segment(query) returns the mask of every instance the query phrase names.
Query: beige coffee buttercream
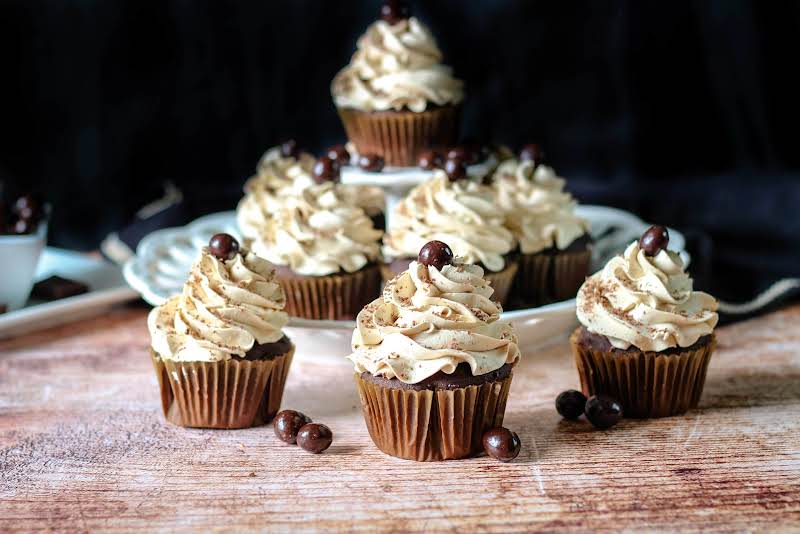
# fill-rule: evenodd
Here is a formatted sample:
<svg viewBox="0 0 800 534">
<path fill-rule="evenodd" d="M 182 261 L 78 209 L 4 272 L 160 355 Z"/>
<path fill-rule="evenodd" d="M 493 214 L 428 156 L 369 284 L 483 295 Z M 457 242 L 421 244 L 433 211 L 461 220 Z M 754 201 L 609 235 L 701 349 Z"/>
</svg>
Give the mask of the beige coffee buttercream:
<svg viewBox="0 0 800 534">
<path fill-rule="evenodd" d="M 336 106 L 366 111 L 399 110 L 406 108 L 416 112 L 423 112 L 429 104 L 443 105 L 460 103 L 463 98 L 463 82 L 453 77 L 451 69 L 441 63 L 442 55 L 430 31 L 412 16 L 393 25 L 381 20 L 371 24 L 363 36 L 359 38 L 356 51 L 349 64 L 337 74 L 332 83 L 331 90 Z"/>
<path fill-rule="evenodd" d="M 230 260 L 220 260 L 204 249 L 194 264 L 181 294 L 170 298 L 166 303 L 153 309 L 147 318 L 153 348 L 161 358 L 177 361 L 220 361 L 230 359 L 232 355 L 243 356 L 255 345 L 276 342 L 284 336 L 282 329 L 288 322 L 288 315 L 282 311 L 285 305 L 285 295 L 276 278 L 274 267 L 251 252 L 243 251 Z"/>
<path fill-rule="evenodd" d="M 489 187 L 466 180 L 450 182 L 442 170 L 435 173 L 432 179 L 416 187 L 395 208 L 392 215 L 390 226 L 384 239 L 384 254 L 389 257 L 416 257 L 422 246 L 432 240 L 439 240 L 448 244 L 456 255 L 467 263 L 482 263 L 488 271 L 497 272 L 505 267 L 504 256 L 514 249 L 515 241 L 512 233 L 503 226 L 503 215 L 496 207 L 492 191 Z"/>
<path fill-rule="evenodd" d="M 445 266 L 440 270 L 412 261 L 408 270 L 387 283 L 382 296 L 367 306 L 359 313 L 352 341 L 354 352 L 347 358 L 353 362 L 357 373 L 367 371 L 375 375 L 398 379 L 406 383 L 417 383 L 439 372 L 452 373 L 460 363 L 468 363 L 475 377 L 493 371 L 508 363 L 516 362 L 520 357 L 517 339 L 510 324 L 498 321 L 501 311 L 500 305 L 490 299 L 494 290 L 483 277 L 483 270 L 478 266 L 459 263 Z"/>
<path fill-rule="evenodd" d="M 718 321 L 717 301 L 706 293 L 693 290 L 693 281 L 685 271 L 680 256 L 675 252 L 663 250 L 653 257 L 647 256 L 636 241 L 628 246 L 624 253 L 611 259 L 601 271 L 588 278 L 579 291 L 577 298 L 577 315 L 580 322 L 591 332 L 606 336 L 615 348 L 626 349 L 632 345 L 644 351 L 661 351 L 674 347 L 689 347 L 701 337 L 712 333 Z"/>
<path fill-rule="evenodd" d="M 504 214 L 506 226 L 510 229 L 519 243 L 521 252 L 525 254 L 533 254 L 552 247 L 563 250 L 580 237 L 586 234 L 589 228 L 588 221 L 575 214 L 576 203 L 572 196 L 564 190 L 565 181 L 557 176 L 551 167 L 544 165 L 534 166 L 533 162 L 510 159 L 501 164 L 493 176 L 492 185 L 496 196 L 497 204 Z"/>
<path fill-rule="evenodd" d="M 248 243 L 256 253 L 279 265 L 287 266 L 300 275 L 323 276 L 343 271 L 349 273 L 357 271 L 369 263 L 377 261 L 380 255 L 380 239 L 383 232 L 374 228 L 372 221 L 361 208 L 350 203 L 349 196 L 336 184 L 328 182 L 321 184 L 312 184 L 296 194 L 287 194 L 281 198 L 281 206 L 268 218 L 262 217 L 249 235 Z M 251 216 L 240 214 L 239 219 Z M 240 206 L 240 212 L 247 207 Z"/>
</svg>

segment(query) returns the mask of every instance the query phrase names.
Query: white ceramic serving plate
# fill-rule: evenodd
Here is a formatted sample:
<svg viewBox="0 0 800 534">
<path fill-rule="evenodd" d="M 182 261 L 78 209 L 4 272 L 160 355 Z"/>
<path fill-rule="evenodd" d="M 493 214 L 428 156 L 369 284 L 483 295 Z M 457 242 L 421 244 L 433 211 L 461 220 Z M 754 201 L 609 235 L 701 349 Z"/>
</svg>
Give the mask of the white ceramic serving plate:
<svg viewBox="0 0 800 534">
<path fill-rule="evenodd" d="M 0 315 L 0 338 L 8 338 L 32 331 L 82 319 L 99 314 L 116 304 L 138 298 L 138 293 L 127 285 L 118 267 L 102 259 L 89 257 L 79 253 L 51 247 L 46 247 L 41 257 L 33 279 L 37 281 L 56 275 L 86 283 L 92 289 L 87 294 L 48 302 L 31 299 L 22 308 Z"/>
<path fill-rule="evenodd" d="M 199 249 L 207 243 L 214 233 L 226 232 L 238 237 L 235 211 L 206 215 L 185 227 L 164 229 L 152 233 L 141 241 L 134 256 L 125 265 L 123 271 L 126 280 L 150 304 L 159 305 L 172 295 L 180 292 Z M 631 213 L 612 208 L 599 206 L 578 206 L 577 213 L 590 221 L 595 242 L 592 270 L 600 269 L 610 257 L 622 251 L 630 242 L 639 237 L 648 225 Z M 535 346 L 563 338 L 576 324 L 574 299 L 539 307 L 505 312 L 501 319 L 513 322 L 522 345 Z M 307 357 L 340 357 L 348 353 L 350 340 L 355 323 L 351 321 L 320 321 L 292 318 L 287 330 L 298 346 L 298 354 Z M 670 248 L 681 252 L 685 262 L 690 260 L 684 250 L 685 244 L 684 235 L 670 228 Z"/>
<path fill-rule="evenodd" d="M 387 228 L 391 223 L 391 218 L 395 207 L 402 199 L 406 197 L 412 188 L 430 179 L 435 171 L 426 170 L 416 167 L 386 167 L 378 173 L 365 171 L 357 166 L 352 164 L 342 168 L 340 174 L 341 184 L 378 187 L 384 190 L 386 201 L 386 218 Z M 467 173 L 470 178 L 479 181 L 497 166 L 497 160 L 492 156 L 484 162 L 468 166 Z M 357 161 L 358 157 L 354 153 L 352 161 Z"/>
</svg>

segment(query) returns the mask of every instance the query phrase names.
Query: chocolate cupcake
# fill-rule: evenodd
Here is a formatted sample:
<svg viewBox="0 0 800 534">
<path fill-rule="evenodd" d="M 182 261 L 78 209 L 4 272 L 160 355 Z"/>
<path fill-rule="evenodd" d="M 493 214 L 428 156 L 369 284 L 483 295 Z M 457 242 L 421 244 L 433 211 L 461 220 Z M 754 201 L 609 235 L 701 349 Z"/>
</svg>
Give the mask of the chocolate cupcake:
<svg viewBox="0 0 800 534">
<path fill-rule="evenodd" d="M 371 220 L 361 208 L 352 204 L 347 192 L 339 183 L 328 182 L 310 184 L 301 191 L 289 192 L 281 198 L 281 205 L 267 217 L 249 210 L 250 204 L 244 201 L 240 204 L 238 216 L 247 246 L 276 265 L 280 281 L 286 293 L 286 310 L 291 316 L 309 319 L 353 319 L 363 306 L 380 293 L 380 240 L 383 232 L 375 228 Z M 250 223 L 246 228 L 241 222 L 245 220 Z"/>
<path fill-rule="evenodd" d="M 420 152 L 426 149 L 443 149 L 453 145 L 457 141 L 460 106 L 463 99 L 463 83 L 452 76 L 451 69 L 441 63 L 442 55 L 430 31 L 414 17 L 405 11 L 374 22 L 358 40 L 357 49 L 349 64 L 336 75 L 331 86 L 331 92 L 348 137 L 360 154 L 375 154 L 381 156 L 389 166 L 415 166 Z M 397 6 L 384 6 L 384 10 L 392 10 Z"/>
<path fill-rule="evenodd" d="M 528 160 L 509 159 L 499 166 L 492 179 L 492 185 L 498 206 L 505 216 L 505 224 L 519 243 L 519 269 L 515 282 L 513 292 L 521 307 L 536 306 L 572 298 L 589 273 L 591 261 L 591 240 L 588 221 L 575 215 L 576 203 L 571 195 L 563 190 L 565 181 L 557 176 L 551 167 Z"/>
<path fill-rule="evenodd" d="M 270 264 L 249 251 L 240 249 L 232 237 L 220 233 L 200 254 L 181 293 L 151 311 L 147 319 L 152 341 L 151 356 L 160 386 L 163 412 L 167 420 L 179 426 L 228 429 L 250 427 L 269 422 L 279 409 L 285 382 L 294 352 L 294 346 L 282 330 L 289 318 L 284 311 L 285 295 Z"/>
<path fill-rule="evenodd" d="M 238 224 L 244 236 L 252 238 L 258 234 L 263 226 L 263 221 L 270 218 L 284 206 L 284 197 L 300 195 L 307 188 L 314 185 L 313 168 L 317 160 L 309 153 L 297 151 L 293 154 L 288 154 L 285 147 L 277 146 L 268 150 L 262 157 L 257 165 L 256 174 L 245 183 L 244 189 L 245 195 L 240 202 L 237 211 Z M 376 228 L 385 229 L 385 219 L 384 215 L 386 202 L 385 195 L 382 189 L 369 186 L 338 184 L 337 189 L 347 202 L 363 209 L 372 220 Z"/>
<path fill-rule="evenodd" d="M 682 261 L 677 253 L 666 250 L 666 228 L 653 226 L 640 242 L 631 243 L 623 254 L 611 259 L 603 270 L 588 278 L 579 290 L 577 298 L 577 315 L 581 325 L 570 338 L 583 390 L 586 395 L 607 394 L 622 403 L 624 416 L 643 418 L 677 415 L 696 407 L 702 393 L 708 365 L 715 346 L 714 328 L 718 321 L 716 300 L 708 294 L 693 290 L 692 280 L 684 270 Z M 647 235 L 662 234 L 661 244 L 654 246 Z"/>
<path fill-rule="evenodd" d="M 408 270 L 387 283 L 382 297 L 369 304 L 358 316 L 353 339 L 353 353 L 348 357 L 355 365 L 355 377 L 368 430 L 376 446 L 387 454 L 416 461 L 434 461 L 470 457 L 482 450 L 482 436 L 485 431 L 502 424 L 514 366 L 520 356 L 516 338 L 510 325 L 498 321 L 502 309 L 492 300 L 492 288 L 483 277 L 480 266 L 452 262 L 452 255 L 436 250 L 411 263 Z"/>
<path fill-rule="evenodd" d="M 513 254 L 516 244 L 513 235 L 503 224 L 503 215 L 496 207 L 492 191 L 489 187 L 467 180 L 450 181 L 444 171 L 438 170 L 430 180 L 414 188 L 395 208 L 390 226 L 384 239 L 384 255 L 391 261 L 383 268 L 384 280 L 388 280 L 406 269 L 421 247 L 429 241 L 436 240 L 448 243 L 462 262 L 481 266 L 494 290 L 495 297 L 502 305 L 507 301 L 517 269 L 517 257 Z"/>
</svg>

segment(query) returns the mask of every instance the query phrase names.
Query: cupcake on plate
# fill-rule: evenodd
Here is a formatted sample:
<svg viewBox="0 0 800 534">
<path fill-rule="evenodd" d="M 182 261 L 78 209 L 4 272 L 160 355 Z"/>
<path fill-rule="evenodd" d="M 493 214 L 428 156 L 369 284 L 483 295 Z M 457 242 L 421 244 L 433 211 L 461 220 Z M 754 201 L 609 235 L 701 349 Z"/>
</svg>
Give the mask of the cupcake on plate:
<svg viewBox="0 0 800 534">
<path fill-rule="evenodd" d="M 376 154 L 382 157 L 388 166 L 415 166 L 420 152 L 426 149 L 443 149 L 456 143 L 461 103 L 463 99 L 463 83 L 453 76 L 450 68 L 442 64 L 442 54 L 429 30 L 416 17 L 411 17 L 405 1 L 386 1 L 381 10 L 381 19 L 370 25 L 363 36 L 359 38 L 356 51 L 349 64 L 336 75 L 331 86 L 331 93 L 349 139 L 361 154 Z"/>
<path fill-rule="evenodd" d="M 285 296 L 272 265 L 248 250 L 240 249 L 237 241 L 228 234 L 216 234 L 201 252 L 193 267 L 182 292 L 152 310 L 148 317 L 148 325 L 152 341 L 151 356 L 159 382 L 164 415 L 171 422 L 179 426 L 228 429 L 251 427 L 269 422 L 279 409 L 285 382 L 294 352 L 294 346 L 282 330 L 289 318 L 284 311 Z"/>
<path fill-rule="evenodd" d="M 299 151 L 293 141 L 288 141 L 280 145 L 267 150 L 258 163 L 255 174 L 245 184 L 244 189 L 245 195 L 241 201 L 237 210 L 237 221 L 241 231 L 246 236 L 256 231 L 263 219 L 271 217 L 283 204 L 283 197 L 295 191 L 301 191 L 313 183 L 312 170 L 316 160 L 311 154 Z"/>
<path fill-rule="evenodd" d="M 513 252 L 516 245 L 513 235 L 503 224 L 504 220 L 503 214 L 497 209 L 491 188 L 468 180 L 457 178 L 465 176 L 465 171 L 448 174 L 442 170 L 436 170 L 432 179 L 417 186 L 395 208 L 384 242 L 384 255 L 391 261 L 383 267 L 385 281 L 399 273 L 405 271 L 422 246 L 429 241 L 436 240 L 448 243 L 456 254 L 464 263 L 477 264 L 486 272 L 486 277 L 494 289 L 495 298 L 504 304 L 509 294 L 517 269 L 517 260 Z"/>
<path fill-rule="evenodd" d="M 281 206 L 268 217 L 259 217 L 251 212 L 243 213 L 250 206 L 245 201 L 239 206 L 238 221 L 248 220 L 254 223 L 246 229 L 242 228 L 247 246 L 276 265 L 280 281 L 286 293 L 286 310 L 291 316 L 309 319 L 353 319 L 362 307 L 380 293 L 380 240 L 383 232 L 374 227 L 372 221 L 360 207 L 351 204 L 350 198 L 334 180 L 334 175 L 326 175 L 315 167 L 316 182 L 300 191 L 295 191 L 281 196 Z"/>
<path fill-rule="evenodd" d="M 573 298 L 589 272 L 591 260 L 591 240 L 588 221 L 575 214 L 576 203 L 572 196 L 564 190 L 565 181 L 557 175 L 551 167 L 541 164 L 532 159 L 522 160 L 514 158 L 500 164 L 491 181 L 497 205 L 505 217 L 505 224 L 518 242 L 520 251 L 519 268 L 515 283 L 514 293 L 522 306 L 535 306 Z"/>
<path fill-rule="evenodd" d="M 570 338 L 583 390 L 587 395 L 604 394 L 614 397 L 622 404 L 624 417 L 661 417 L 679 414 L 697 406 L 703 389 L 708 365 L 715 347 L 714 329 L 718 320 L 716 300 L 708 294 L 693 290 L 692 280 L 684 270 L 683 262 L 677 253 L 667 250 L 668 234 L 664 226 L 654 226 L 647 230 L 640 240 L 629 245 L 623 254 L 612 258 L 603 269 L 586 280 L 577 295 L 577 315 L 581 325 Z"/>
<path fill-rule="evenodd" d="M 248 236 L 258 232 L 263 220 L 282 208 L 286 196 L 297 195 L 315 183 L 313 172 L 318 160 L 309 153 L 300 151 L 294 141 L 290 140 L 268 150 L 262 157 L 257 165 L 256 174 L 245 183 L 244 189 L 245 195 L 241 201 L 237 213 L 238 224 L 244 235 Z M 385 219 L 384 215 L 386 202 L 383 190 L 377 187 L 356 185 L 338 185 L 339 191 L 350 203 L 362 208 L 372 220 L 377 228 L 385 229 Z M 348 153 L 342 145 L 329 148 L 328 153 Z"/>
<path fill-rule="evenodd" d="M 430 461 L 465 458 L 482 451 L 482 436 L 485 431 L 502 424 L 514 366 L 521 355 L 511 325 L 498 321 L 502 309 L 492 298 L 493 289 L 484 278 L 482 267 L 454 260 L 452 252 L 445 243 L 433 241 L 425 245 L 406 271 L 387 283 L 382 296 L 364 308 L 358 316 L 352 342 L 354 352 L 347 358 L 354 363 L 356 381 L 368 430 L 377 447 L 388 455 L 420 461 Z"/>
</svg>

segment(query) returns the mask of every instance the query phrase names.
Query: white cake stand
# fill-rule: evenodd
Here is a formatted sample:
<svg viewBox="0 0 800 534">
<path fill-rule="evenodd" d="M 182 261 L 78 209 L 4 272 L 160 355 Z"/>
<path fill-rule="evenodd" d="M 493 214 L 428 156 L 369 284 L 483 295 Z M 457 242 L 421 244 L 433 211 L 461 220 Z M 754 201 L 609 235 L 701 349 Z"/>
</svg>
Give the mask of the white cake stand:
<svg viewBox="0 0 800 534">
<path fill-rule="evenodd" d="M 210 236 L 223 231 L 240 238 L 235 212 L 229 211 L 205 216 L 184 227 L 158 230 L 145 237 L 137 247 L 136 255 L 126 262 L 123 271 L 126 281 L 150 304 L 159 305 L 172 295 L 179 293 L 200 248 L 206 245 Z M 649 225 L 631 213 L 609 207 L 581 205 L 577 209 L 577 214 L 589 220 L 594 241 L 592 269 L 597 271 L 612 256 L 624 250 L 625 246 L 638 237 Z M 354 321 L 320 321 L 292 318 L 287 333 L 296 342 L 298 357 L 324 360 L 331 363 L 345 363 L 344 356 L 349 353 L 352 331 L 355 325 Z M 563 339 L 575 326 L 575 298 L 541 307 L 504 312 L 501 319 L 513 322 L 521 344 L 529 347 Z M 428 176 L 414 171 L 398 172 L 396 182 L 383 173 L 373 176 L 371 182 L 356 173 L 349 174 L 347 183 L 370 183 L 385 187 L 385 181 L 392 183 L 391 194 L 400 195 Z M 685 239 L 681 233 L 670 228 L 670 248 L 680 252 L 687 265 L 690 257 L 685 251 Z"/>
<path fill-rule="evenodd" d="M 341 180 L 343 184 L 379 187 L 383 189 L 386 195 L 386 222 L 388 227 L 395 207 L 408 193 L 414 187 L 424 182 L 432 177 L 433 172 L 416 167 L 385 167 L 381 172 L 367 172 L 356 166 L 352 165 L 341 167 Z M 481 179 L 494 169 L 498 162 L 492 155 L 486 161 L 467 167 L 467 174 L 470 179 Z"/>
</svg>

